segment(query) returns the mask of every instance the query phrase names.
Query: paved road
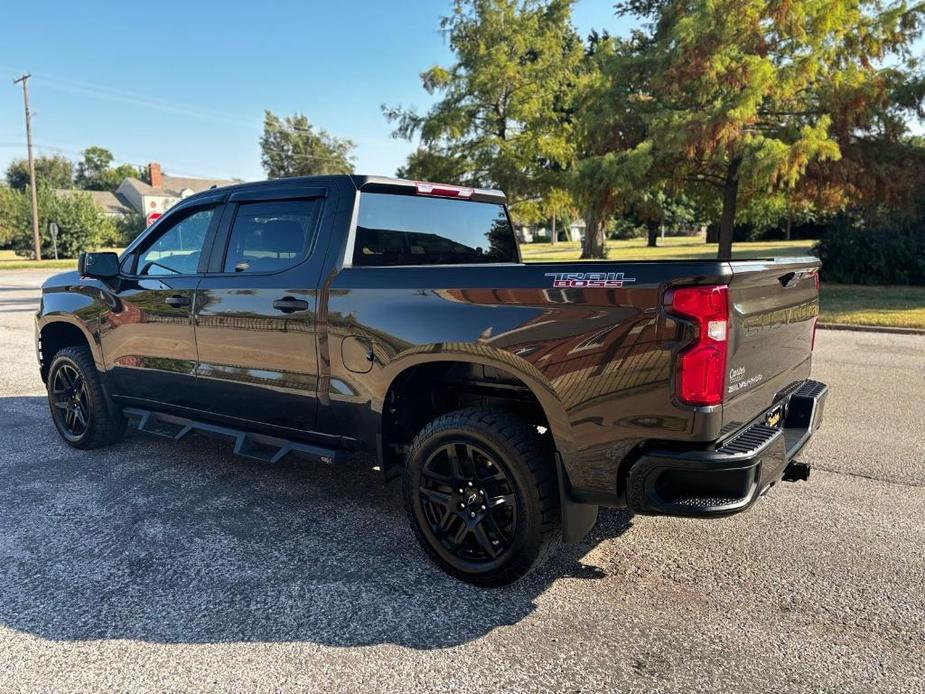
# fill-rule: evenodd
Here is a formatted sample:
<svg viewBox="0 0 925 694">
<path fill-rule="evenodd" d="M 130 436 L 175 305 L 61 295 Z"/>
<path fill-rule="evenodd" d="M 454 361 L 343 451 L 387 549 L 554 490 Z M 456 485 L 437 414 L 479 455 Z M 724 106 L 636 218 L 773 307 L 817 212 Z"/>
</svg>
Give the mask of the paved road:
<svg viewBox="0 0 925 694">
<path fill-rule="evenodd" d="M 34 362 L 31 325 L 39 273 L 0 273 L 0 439 L 0 690 L 98 690 L 535 691 L 924 691 L 925 671 L 925 337 L 820 331 L 815 375 L 833 386 L 824 425 L 805 457 L 816 466 L 810 483 L 779 485 L 748 514 L 714 521 L 643 518 L 605 511 L 592 536 L 516 587 L 486 592 L 450 580 L 428 564 L 406 528 L 397 495 L 360 461 L 337 470 L 305 463 L 268 467 L 234 458 L 224 445 L 202 439 L 171 443 L 135 434 L 109 450 L 81 454 L 60 443 L 50 422 Z"/>
</svg>

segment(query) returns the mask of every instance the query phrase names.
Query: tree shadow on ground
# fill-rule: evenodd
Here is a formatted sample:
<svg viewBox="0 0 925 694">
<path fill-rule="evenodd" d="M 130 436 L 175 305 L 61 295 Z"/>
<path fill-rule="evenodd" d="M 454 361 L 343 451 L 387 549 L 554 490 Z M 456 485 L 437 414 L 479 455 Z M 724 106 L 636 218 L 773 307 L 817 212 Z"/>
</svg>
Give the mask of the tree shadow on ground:
<svg viewBox="0 0 925 694">
<path fill-rule="evenodd" d="M 227 444 L 197 437 L 174 443 L 134 433 L 115 446 L 91 452 L 75 451 L 61 443 L 52 427 L 44 397 L 0 398 L 0 434 L 7 443 L 0 454 L 0 624 L 51 640 L 134 639 L 160 643 L 307 642 L 343 646 L 388 643 L 423 649 L 450 647 L 478 638 L 500 626 L 517 623 L 533 611 L 536 598 L 556 580 L 602 578 L 602 570 L 581 563 L 592 543 L 562 547 L 553 560 L 517 585 L 489 591 L 454 581 L 430 564 L 412 537 L 396 488 L 384 486 L 368 460 L 359 457 L 333 467 L 299 461 L 270 466 L 233 457 Z M 619 536 L 632 526 L 629 513 L 602 511 L 593 541 Z"/>
</svg>

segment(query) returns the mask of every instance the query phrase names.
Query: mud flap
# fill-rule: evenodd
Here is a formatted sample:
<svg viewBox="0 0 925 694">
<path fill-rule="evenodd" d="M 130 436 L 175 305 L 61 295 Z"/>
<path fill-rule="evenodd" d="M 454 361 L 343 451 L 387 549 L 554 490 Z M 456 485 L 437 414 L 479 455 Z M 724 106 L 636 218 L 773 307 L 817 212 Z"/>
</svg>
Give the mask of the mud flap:
<svg viewBox="0 0 925 694">
<path fill-rule="evenodd" d="M 598 505 L 580 503 L 573 500 L 570 483 L 559 454 L 556 452 L 556 463 L 560 500 L 562 527 L 562 541 L 567 544 L 579 543 L 595 525 L 598 517 Z"/>
</svg>

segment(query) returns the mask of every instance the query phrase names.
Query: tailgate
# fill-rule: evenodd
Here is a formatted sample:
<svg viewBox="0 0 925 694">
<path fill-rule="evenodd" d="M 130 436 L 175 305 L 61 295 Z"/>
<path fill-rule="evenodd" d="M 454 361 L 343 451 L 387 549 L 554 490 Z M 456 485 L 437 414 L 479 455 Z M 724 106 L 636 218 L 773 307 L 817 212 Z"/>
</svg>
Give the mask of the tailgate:
<svg viewBox="0 0 925 694">
<path fill-rule="evenodd" d="M 795 385 L 809 377 L 815 321 L 818 314 L 818 270 L 821 264 L 816 257 L 780 260 L 731 262 L 733 276 L 729 284 L 730 322 L 724 415 L 724 430 L 730 431 L 733 425 L 746 423 L 789 394 Z"/>
</svg>

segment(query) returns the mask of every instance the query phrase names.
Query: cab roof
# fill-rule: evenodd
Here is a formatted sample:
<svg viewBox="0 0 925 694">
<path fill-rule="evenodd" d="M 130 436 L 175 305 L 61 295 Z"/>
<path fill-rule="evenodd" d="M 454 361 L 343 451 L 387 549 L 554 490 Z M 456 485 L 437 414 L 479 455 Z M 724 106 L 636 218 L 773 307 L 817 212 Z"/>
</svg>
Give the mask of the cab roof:
<svg viewBox="0 0 925 694">
<path fill-rule="evenodd" d="M 209 196 L 219 192 L 225 194 L 277 186 L 310 185 L 323 182 L 345 182 L 357 191 L 444 197 L 502 204 L 507 202 L 506 197 L 501 190 L 479 188 L 442 183 L 410 180 L 393 177 L 348 174 L 316 175 L 315 176 L 293 177 L 243 183 L 213 188 L 199 193 L 183 201 Z"/>
</svg>

